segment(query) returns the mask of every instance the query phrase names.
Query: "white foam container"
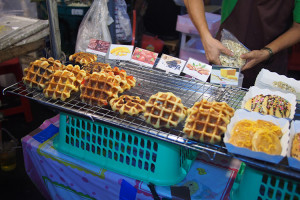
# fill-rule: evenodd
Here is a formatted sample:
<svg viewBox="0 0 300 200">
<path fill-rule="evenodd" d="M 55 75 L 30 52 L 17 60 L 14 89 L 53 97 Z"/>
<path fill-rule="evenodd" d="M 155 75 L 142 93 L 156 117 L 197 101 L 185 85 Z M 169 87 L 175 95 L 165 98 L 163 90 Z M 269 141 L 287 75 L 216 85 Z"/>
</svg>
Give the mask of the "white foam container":
<svg viewBox="0 0 300 200">
<path fill-rule="evenodd" d="M 280 75 L 274 72 L 270 72 L 270 71 L 266 69 L 262 69 L 258 75 L 255 82 L 255 86 L 256 86 L 263 89 L 269 89 L 275 91 L 279 91 L 285 93 L 292 93 L 278 87 L 276 87 L 272 84 L 276 81 L 281 81 L 287 84 L 295 89 L 296 93 L 295 92 L 296 98 L 296 100 L 300 102 L 300 81 L 298 81 L 293 78 L 289 78 L 283 75 Z"/>
<path fill-rule="evenodd" d="M 261 94 L 264 95 L 276 95 L 281 97 L 285 99 L 291 104 L 291 107 L 290 116 L 287 118 L 291 120 L 294 118 L 296 107 L 296 98 L 295 94 L 289 93 L 284 93 L 279 91 L 275 91 L 268 89 L 262 89 L 256 86 L 251 86 L 248 91 L 245 95 L 242 102 L 241 107 L 241 108 L 245 108 L 245 105 L 248 100 L 256 96 Z"/>
<path fill-rule="evenodd" d="M 295 158 L 291 157 L 291 153 L 293 140 L 296 133 L 300 133 L 300 121 L 298 120 L 296 120 L 291 122 L 290 137 L 289 141 L 290 141 L 289 143 L 287 155 L 288 162 L 290 167 L 300 170 L 300 161 Z"/>
</svg>

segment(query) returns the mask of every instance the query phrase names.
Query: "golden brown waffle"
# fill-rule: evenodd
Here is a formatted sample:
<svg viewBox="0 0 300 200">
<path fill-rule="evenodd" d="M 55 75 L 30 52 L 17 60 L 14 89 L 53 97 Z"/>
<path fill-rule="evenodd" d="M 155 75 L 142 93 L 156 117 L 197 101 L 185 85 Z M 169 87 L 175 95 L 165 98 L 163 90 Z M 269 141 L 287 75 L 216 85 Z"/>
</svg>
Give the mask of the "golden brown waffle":
<svg viewBox="0 0 300 200">
<path fill-rule="evenodd" d="M 229 122 L 227 119 L 224 115 L 217 112 L 213 109 L 204 109 L 200 108 L 199 110 L 194 110 L 189 114 L 188 115 L 183 131 L 187 136 L 188 138 L 203 142 L 211 143 L 213 144 L 221 141 L 221 136 L 225 133 L 227 125 Z"/>
<path fill-rule="evenodd" d="M 108 72 L 113 72 L 114 74 L 114 75 L 118 76 L 118 74 L 123 82 L 123 86 L 121 87 L 125 90 L 124 91 L 131 89 L 133 87 L 135 87 L 136 83 L 136 79 L 132 76 L 128 76 L 126 71 L 123 69 L 121 70 L 117 67 L 111 68 L 111 66 L 106 67 L 108 68 L 103 69 L 103 71 Z"/>
<path fill-rule="evenodd" d="M 81 92 L 80 99 L 85 103 L 92 105 L 96 105 L 101 106 L 108 105 L 108 101 L 112 98 L 114 98 L 118 97 L 118 93 L 122 90 L 120 86 L 120 79 L 117 77 L 108 73 L 103 72 L 99 73 L 95 72 L 89 76 L 86 76 L 84 80 L 82 85 L 80 87 Z"/>
<path fill-rule="evenodd" d="M 63 68 L 63 64 L 58 60 L 56 60 L 52 57 L 48 58 L 48 59 L 43 57 L 39 59 L 42 61 L 47 61 L 51 67 L 52 66 L 53 66 L 53 70 L 62 70 Z"/>
<path fill-rule="evenodd" d="M 260 94 L 250 99 L 246 102 L 244 108 L 250 111 L 258 112 L 265 115 L 272 115 L 281 118 L 286 118 L 290 117 L 291 109 L 291 105 L 287 100 L 282 97 L 275 95 L 264 95 Z"/>
<path fill-rule="evenodd" d="M 131 89 L 131 86 L 127 80 L 127 75 L 126 71 L 122 69 L 121 71 L 118 67 L 111 68 L 110 66 L 107 67 L 102 70 L 105 72 L 112 72 L 114 75 L 119 77 L 121 81 L 120 84 L 120 85 L 122 89 L 121 93 L 127 90 Z"/>
<path fill-rule="evenodd" d="M 174 127 L 175 127 L 185 118 L 186 114 L 186 107 L 181 103 L 181 99 L 170 92 L 159 92 L 151 96 L 146 104 L 146 109 L 144 115 L 146 122 L 152 125 L 156 128 L 167 127 L 167 128 Z"/>
<path fill-rule="evenodd" d="M 87 71 L 85 72 L 91 74 L 94 72 L 100 72 L 104 69 L 111 66 L 110 65 L 109 63 L 94 62 L 90 62 L 92 63 L 87 64 L 89 65 L 83 66 L 83 70 Z"/>
<path fill-rule="evenodd" d="M 75 81 L 76 83 L 76 78 L 74 74 L 73 73 L 66 70 L 57 70 L 51 75 L 49 80 L 46 84 L 46 86 L 43 92 L 45 96 L 45 97 L 55 99 L 60 99 L 64 101 L 71 96 L 71 92 L 76 90 Z"/>
<path fill-rule="evenodd" d="M 83 66 L 87 65 L 92 62 L 95 62 L 97 60 L 97 56 L 93 54 L 84 52 L 77 52 L 79 53 L 75 53 L 69 56 L 69 61 L 73 62 L 75 64 L 79 64 Z"/>
<path fill-rule="evenodd" d="M 85 71 L 80 69 L 79 65 L 76 65 L 74 66 L 70 64 L 66 66 L 65 65 L 65 69 L 71 72 L 75 75 L 76 79 L 75 85 L 76 87 L 76 92 L 78 91 L 80 86 L 86 75 L 86 72 Z"/>
<path fill-rule="evenodd" d="M 132 76 L 127 76 L 126 78 L 127 82 L 130 86 L 131 88 L 136 86 L 136 79 Z"/>
<path fill-rule="evenodd" d="M 211 144 L 217 143 L 221 141 L 221 136 L 225 133 L 228 124 L 230 120 L 234 113 L 234 109 L 230 107 L 227 103 L 223 102 L 208 102 L 207 100 L 203 100 L 195 103 L 192 108 L 188 109 L 188 114 L 185 125 L 183 131 L 187 136 L 188 138 L 203 142 L 213 143 Z"/>
<path fill-rule="evenodd" d="M 198 110 L 200 108 L 204 109 L 208 109 L 212 108 L 213 109 L 219 113 L 223 114 L 227 119 L 230 119 L 234 114 L 235 110 L 229 106 L 226 102 L 218 102 L 214 101 L 210 102 L 205 99 L 203 99 L 200 101 L 195 103 L 193 107 L 190 109 L 194 109 Z"/>
<path fill-rule="evenodd" d="M 94 72 L 112 72 L 115 76 L 119 76 L 121 81 L 120 85 L 123 90 L 122 89 L 121 93 L 125 91 L 130 89 L 135 86 L 136 82 L 135 78 L 132 76 L 127 76 L 127 74 L 125 70 L 121 70 L 117 67 L 112 68 L 109 63 L 93 62 L 83 67 L 83 71 L 84 70 L 88 73 L 92 74 Z"/>
<path fill-rule="evenodd" d="M 35 60 L 35 61 L 30 63 L 29 67 L 25 68 L 24 71 L 24 77 L 22 78 L 23 82 L 31 88 L 36 88 L 40 90 L 41 90 L 45 87 L 45 83 L 49 80 L 50 75 L 55 72 L 52 65 L 51 67 L 47 61 Z"/>
<path fill-rule="evenodd" d="M 111 99 L 109 103 L 110 103 L 111 107 L 114 111 L 118 111 L 120 114 L 124 114 L 124 113 L 128 114 L 132 116 L 134 115 L 138 115 L 140 113 L 145 111 L 145 107 L 146 101 L 137 96 L 121 95 L 119 98 L 115 98 Z"/>
<path fill-rule="evenodd" d="M 270 132 L 266 129 L 258 129 L 253 136 L 252 141 L 252 150 L 255 151 L 262 152 L 273 155 L 280 155 L 282 150 L 282 147 L 279 138 L 274 134 Z"/>
</svg>

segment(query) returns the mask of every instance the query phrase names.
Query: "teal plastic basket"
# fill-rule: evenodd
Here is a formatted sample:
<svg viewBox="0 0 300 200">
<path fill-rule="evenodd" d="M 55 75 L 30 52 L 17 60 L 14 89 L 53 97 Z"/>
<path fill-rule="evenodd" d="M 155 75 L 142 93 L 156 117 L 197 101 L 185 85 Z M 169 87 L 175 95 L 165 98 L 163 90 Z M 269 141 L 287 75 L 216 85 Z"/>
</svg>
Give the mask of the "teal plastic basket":
<svg viewBox="0 0 300 200">
<path fill-rule="evenodd" d="M 59 133 L 54 140 L 54 148 L 63 153 L 94 164 L 98 166 L 135 179 L 152 183 L 156 185 L 167 186 L 176 184 L 185 178 L 193 162 L 199 153 L 185 147 L 161 140 L 141 134 L 139 134 L 98 122 L 94 122 L 90 120 L 73 115 L 64 113 L 60 113 L 60 122 Z"/>
<path fill-rule="evenodd" d="M 257 170 L 247 166 L 245 163 L 242 163 L 234 183 L 231 190 L 230 197 L 231 200 L 300 200 L 300 182 L 269 174 L 265 172 Z"/>
</svg>

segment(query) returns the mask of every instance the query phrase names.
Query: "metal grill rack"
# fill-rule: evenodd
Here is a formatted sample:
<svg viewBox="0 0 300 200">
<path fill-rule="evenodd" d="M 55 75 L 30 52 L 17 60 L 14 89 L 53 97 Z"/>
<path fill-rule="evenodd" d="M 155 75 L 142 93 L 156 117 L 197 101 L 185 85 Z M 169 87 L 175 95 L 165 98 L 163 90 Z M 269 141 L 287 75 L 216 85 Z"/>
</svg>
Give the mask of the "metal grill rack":
<svg viewBox="0 0 300 200">
<path fill-rule="evenodd" d="M 300 172 L 289 168 L 286 163 L 276 165 L 242 156 L 236 156 L 229 153 L 223 142 L 216 145 L 198 142 L 186 138 L 182 131 L 185 124 L 181 123 L 175 128 L 168 129 L 166 128 L 156 129 L 145 122 L 142 114 L 135 117 L 128 115 L 121 115 L 111 110 L 109 106 L 107 107 L 92 106 L 84 103 L 79 99 L 80 93 L 72 93 L 70 98 L 64 101 L 45 98 L 42 92 L 35 89 L 28 89 L 22 82 L 18 82 L 4 89 L 3 94 L 7 92 L 25 97 L 57 110 L 68 113 L 91 119 L 93 121 L 99 121 L 105 123 L 131 131 L 156 138 L 204 153 L 212 160 L 217 155 L 229 157 L 236 157 L 248 164 L 260 169 L 272 171 L 277 174 L 299 179 L 300 177 Z M 127 62 L 110 61 L 111 66 L 117 66 L 121 69 L 126 70 L 127 74 L 135 77 L 137 81 L 136 86 L 125 92 L 125 94 L 138 96 L 143 99 L 148 100 L 150 96 L 158 92 L 172 92 L 177 96 L 181 98 L 183 104 L 187 107 L 192 107 L 194 103 L 204 98 L 209 100 L 222 101 L 226 102 L 235 109 L 240 109 L 242 100 L 246 93 L 247 89 L 232 87 L 222 87 L 222 86 L 199 81 L 198 80 L 172 74 L 167 74 L 164 72 L 156 69 L 146 68 Z M 297 114 L 300 110 L 299 107 L 297 107 Z"/>
</svg>

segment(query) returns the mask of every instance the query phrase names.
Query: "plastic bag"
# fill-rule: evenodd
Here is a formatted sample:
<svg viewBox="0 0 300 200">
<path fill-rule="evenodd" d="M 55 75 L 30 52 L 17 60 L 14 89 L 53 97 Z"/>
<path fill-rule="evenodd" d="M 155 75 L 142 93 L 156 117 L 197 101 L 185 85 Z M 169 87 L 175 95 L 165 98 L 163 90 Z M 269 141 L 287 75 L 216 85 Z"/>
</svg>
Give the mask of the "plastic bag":
<svg viewBox="0 0 300 200">
<path fill-rule="evenodd" d="M 126 0 L 115 0 L 115 14 L 116 32 L 116 39 L 121 42 L 131 42 L 132 38 L 132 33 L 131 22 L 129 17 L 127 13 L 127 5 L 125 1 Z"/>
<path fill-rule="evenodd" d="M 219 56 L 220 61 L 222 66 L 225 66 L 239 68 L 243 67 L 245 65 L 246 61 L 245 59 L 241 59 L 240 56 L 245 53 L 249 52 L 249 49 L 244 46 L 234 35 L 227 30 L 225 29 L 223 29 L 221 33 L 221 43 L 227 48 L 233 52 L 234 56 L 228 56 L 224 54 L 220 53 L 222 54 Z"/>
<path fill-rule="evenodd" d="M 79 52 L 81 51 L 85 52 L 88 46 L 90 39 L 96 39 L 106 41 L 111 43 L 111 36 L 108 27 L 109 11 L 108 13 L 107 1 L 109 0 L 94 0 L 91 6 L 85 15 L 81 23 L 78 31 L 75 52 Z"/>
</svg>

